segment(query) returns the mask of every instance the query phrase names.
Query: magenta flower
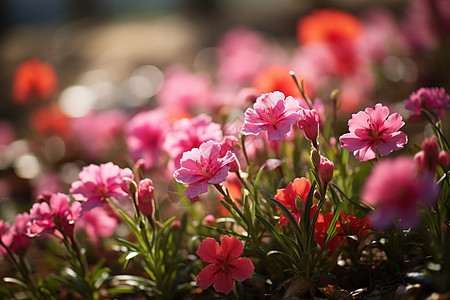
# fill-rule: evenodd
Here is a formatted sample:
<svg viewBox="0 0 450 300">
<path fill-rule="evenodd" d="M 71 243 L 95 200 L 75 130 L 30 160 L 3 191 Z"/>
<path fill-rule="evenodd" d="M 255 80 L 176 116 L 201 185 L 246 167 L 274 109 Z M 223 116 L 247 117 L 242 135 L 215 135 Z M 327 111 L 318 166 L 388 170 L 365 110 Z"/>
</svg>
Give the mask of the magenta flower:
<svg viewBox="0 0 450 300">
<path fill-rule="evenodd" d="M 189 151 L 194 148 L 198 148 L 202 143 L 211 140 L 218 142 L 222 141 L 222 132 L 220 124 L 212 122 L 211 117 L 205 114 L 201 114 L 191 119 L 182 119 L 174 123 L 171 130 L 167 134 L 166 139 L 163 145 L 163 149 L 168 153 L 172 160 L 171 162 L 172 166 L 168 166 L 175 170 L 180 168 L 180 160 L 184 152 Z"/>
<path fill-rule="evenodd" d="M 399 220 L 399 229 L 406 229 L 414 226 L 418 223 L 419 219 L 417 212 L 417 207 L 418 203 L 429 204 L 436 200 L 439 192 L 436 184 L 432 175 L 427 173 L 416 177 L 416 165 L 413 159 L 406 157 L 400 157 L 393 160 L 384 160 L 377 163 L 365 183 L 361 195 L 361 201 L 376 208 L 370 215 L 373 226 L 378 229 L 385 229 L 395 221 L 393 220 Z"/>
<path fill-rule="evenodd" d="M 12 238 L 10 249 L 15 253 L 19 253 L 23 252 L 28 249 L 31 243 L 30 239 L 27 235 L 27 225 L 30 218 L 29 214 L 25 212 L 21 214 L 16 215 L 14 224 L 11 228 Z"/>
<path fill-rule="evenodd" d="M 408 120 L 413 121 L 421 121 L 425 119 L 422 116 L 421 108 L 431 111 L 435 111 L 438 117 L 442 119 L 445 113 L 445 109 L 450 108 L 450 96 L 445 92 L 444 88 L 420 88 L 420 89 L 412 93 L 408 99 L 404 100 L 404 104 L 406 109 L 407 109 L 413 112 L 408 118 Z"/>
<path fill-rule="evenodd" d="M 0 245 L 0 256 L 6 255 L 7 251 L 4 247 L 5 246 L 9 248 L 10 245 L 12 241 L 12 237 L 11 230 L 9 223 L 5 222 L 2 220 L 0 220 L 0 239 L 3 245 Z"/>
<path fill-rule="evenodd" d="M 197 275 L 197 285 L 202 289 L 206 289 L 212 285 L 217 292 L 227 294 L 233 289 L 233 280 L 242 281 L 251 278 L 254 270 L 254 266 L 252 262 L 249 258 L 243 257 L 237 258 L 243 253 L 244 245 L 239 239 L 225 235 L 222 240 L 222 244 L 221 246 L 212 238 L 207 238 L 202 241 L 196 253 L 204 262 L 211 263 L 207 266 Z"/>
<path fill-rule="evenodd" d="M 84 201 L 83 207 L 86 211 L 96 206 L 102 205 L 102 201 L 109 197 L 112 197 L 118 199 L 122 199 L 128 197 L 128 195 L 121 187 L 123 177 L 133 178 L 133 174 L 131 170 L 127 168 L 123 169 L 111 162 L 105 164 L 97 165 L 92 164 L 83 168 L 79 175 L 80 180 L 73 182 L 70 191 L 75 199 L 79 201 Z"/>
<path fill-rule="evenodd" d="M 332 180 L 333 176 L 334 168 L 334 164 L 328 159 L 326 157 L 320 156 L 320 163 L 318 167 L 318 174 L 321 181 L 322 185 L 326 184 Z"/>
<path fill-rule="evenodd" d="M 314 143 L 316 143 L 317 139 L 319 135 L 319 128 L 320 120 L 318 112 L 314 109 L 312 110 L 300 108 L 299 112 L 302 119 L 301 119 L 297 122 L 297 126 L 302 130 L 304 131 L 306 138 Z"/>
<path fill-rule="evenodd" d="M 256 102 L 252 108 L 248 108 L 245 112 L 245 118 L 241 133 L 245 135 L 257 135 L 266 130 L 268 134 L 268 140 L 272 141 L 276 140 L 281 141 L 287 138 L 288 134 L 291 130 L 291 124 L 302 119 L 298 111 L 300 110 L 299 102 L 289 95 L 286 99 L 283 93 L 276 91 L 276 92 L 264 94 L 257 98 Z"/>
<path fill-rule="evenodd" d="M 86 232 L 88 237 L 94 244 L 98 243 L 100 237 L 109 237 L 113 235 L 117 226 L 118 222 L 117 218 L 111 215 L 102 207 L 95 207 L 89 211 L 85 211 L 80 219 L 76 222 L 76 229 L 79 230 L 84 229 Z"/>
<path fill-rule="evenodd" d="M 190 151 L 184 153 L 180 162 L 182 167 L 175 171 L 173 176 L 177 182 L 189 185 L 184 192 L 185 196 L 192 201 L 195 201 L 197 196 L 203 193 L 206 193 L 208 189 L 208 183 L 214 184 L 218 184 L 224 181 L 226 178 L 230 169 L 228 165 L 236 160 L 235 155 L 229 150 L 224 156 L 220 157 L 221 148 L 219 144 L 213 141 L 209 141 L 202 144 L 199 148 L 195 148 Z"/>
<path fill-rule="evenodd" d="M 445 168 L 448 164 L 448 153 L 443 150 L 439 153 L 439 147 L 437 142 L 435 138 L 431 137 L 424 140 L 421 145 L 422 150 L 415 154 L 414 159 L 419 170 L 419 172 L 428 172 L 434 174 L 438 165 L 439 165 Z"/>
<path fill-rule="evenodd" d="M 46 202 L 36 203 L 32 206 L 27 224 L 27 235 L 31 237 L 39 236 L 45 233 L 52 233 L 55 229 L 67 235 L 72 236 L 74 230 L 75 222 L 82 214 L 81 203 L 77 202 L 70 203 L 70 198 L 66 195 L 61 193 L 51 194 L 49 203 Z"/>
<path fill-rule="evenodd" d="M 352 115 L 352 119 L 348 123 L 350 133 L 345 134 L 340 137 L 340 141 L 343 143 L 342 147 L 352 152 L 359 161 L 367 161 L 376 157 L 376 150 L 380 154 L 385 156 L 396 150 L 402 149 L 405 144 L 407 143 L 408 139 L 405 133 L 398 131 L 404 124 L 401 116 L 397 113 L 389 115 L 389 108 L 380 104 L 375 105 L 375 109 L 369 108 Z"/>
<path fill-rule="evenodd" d="M 136 161 L 143 158 L 145 168 L 150 168 L 155 166 L 162 152 L 162 148 L 169 125 L 164 112 L 160 110 L 154 110 L 142 112 L 133 117 L 126 125 L 126 142 L 129 153 L 132 159 Z"/>
</svg>

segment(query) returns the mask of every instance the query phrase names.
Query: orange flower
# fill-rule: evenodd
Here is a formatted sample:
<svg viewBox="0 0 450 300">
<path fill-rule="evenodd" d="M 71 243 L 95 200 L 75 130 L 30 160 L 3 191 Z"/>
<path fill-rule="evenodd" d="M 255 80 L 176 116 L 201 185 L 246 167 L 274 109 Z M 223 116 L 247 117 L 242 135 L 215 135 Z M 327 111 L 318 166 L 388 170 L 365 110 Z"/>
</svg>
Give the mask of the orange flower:
<svg viewBox="0 0 450 300">
<path fill-rule="evenodd" d="M 62 112 L 60 110 L 57 105 L 50 105 L 48 106 L 39 108 L 33 111 L 30 117 L 30 125 L 36 132 L 44 134 L 56 134 L 63 138 L 67 138 L 69 133 L 68 130 L 69 122 L 69 118 Z"/>
<path fill-rule="evenodd" d="M 301 97 L 301 94 L 293 79 L 288 72 L 292 71 L 286 67 L 279 65 L 273 65 L 261 71 L 256 78 L 253 83 L 253 87 L 260 91 L 262 93 L 269 93 L 273 92 L 278 91 L 282 92 L 286 97 L 291 96 L 295 98 Z M 305 83 L 305 89 L 309 95 L 312 89 Z M 299 80 L 303 79 L 300 76 Z"/>
<path fill-rule="evenodd" d="M 322 43 L 327 45 L 331 48 L 335 61 L 334 72 L 337 75 L 346 75 L 353 74 L 358 64 L 357 55 L 355 46 L 356 42 L 362 31 L 362 26 L 358 19 L 348 13 L 333 9 L 324 9 L 315 11 L 303 18 L 298 21 L 297 29 L 298 41 L 302 44 Z"/>
<path fill-rule="evenodd" d="M 298 22 L 297 29 L 298 39 L 301 44 L 316 43 L 333 43 L 337 40 L 343 40 L 353 42 L 358 38 L 362 30 L 362 26 L 358 19 L 348 13 L 334 9 L 320 9 L 322 10 L 317 10 L 302 18 Z"/>
<path fill-rule="evenodd" d="M 48 99 L 54 96 L 58 83 L 56 74 L 54 69 L 51 65 L 44 63 L 37 59 L 33 59 L 22 63 L 16 68 L 14 76 L 12 95 L 14 101 L 19 104 L 25 104 L 36 98 L 39 99 Z"/>
</svg>

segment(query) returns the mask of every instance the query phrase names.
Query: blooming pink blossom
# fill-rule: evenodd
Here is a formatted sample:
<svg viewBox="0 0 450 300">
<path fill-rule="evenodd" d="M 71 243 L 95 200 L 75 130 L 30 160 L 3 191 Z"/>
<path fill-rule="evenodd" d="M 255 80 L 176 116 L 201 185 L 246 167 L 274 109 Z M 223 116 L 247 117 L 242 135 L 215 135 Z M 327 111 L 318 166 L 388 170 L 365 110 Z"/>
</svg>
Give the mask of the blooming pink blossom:
<svg viewBox="0 0 450 300">
<path fill-rule="evenodd" d="M 105 164 L 97 165 L 92 164 L 83 168 L 79 175 L 80 180 L 73 182 L 70 191 L 75 199 L 79 201 L 84 201 L 83 209 L 88 210 L 96 206 L 102 205 L 102 201 L 109 197 L 120 199 L 128 197 L 128 194 L 121 189 L 122 178 L 126 177 L 133 178 L 133 174 L 131 170 L 127 168 L 123 169 L 111 162 Z"/>
<path fill-rule="evenodd" d="M 300 108 L 299 112 L 302 119 L 301 119 L 297 122 L 297 126 L 302 130 L 304 131 L 306 138 L 314 143 L 316 142 L 319 135 L 319 128 L 320 120 L 318 112 L 314 109 L 312 110 Z"/>
<path fill-rule="evenodd" d="M 221 145 L 213 141 L 209 141 L 202 144 L 199 148 L 195 148 L 190 151 L 184 153 L 181 160 L 181 168 L 175 171 L 173 176 L 178 182 L 189 185 L 184 192 L 185 196 L 192 201 L 195 201 L 197 196 L 203 193 L 206 193 L 208 189 L 208 183 L 214 184 L 218 184 L 224 181 L 226 178 L 230 169 L 228 165 L 236 159 L 235 155 L 229 150 L 224 156 L 220 157 Z"/>
<path fill-rule="evenodd" d="M 202 289 L 206 289 L 212 285 L 217 292 L 227 294 L 233 289 L 233 280 L 242 281 L 251 278 L 254 270 L 254 266 L 252 262 L 249 258 L 243 257 L 237 258 L 243 253 L 244 245 L 239 239 L 225 235 L 222 240 L 222 244 L 217 243 L 215 239 L 211 238 L 207 238 L 202 241 L 196 253 L 204 262 L 211 263 L 207 266 L 197 275 L 197 285 Z"/>
<path fill-rule="evenodd" d="M 429 204 L 436 200 L 439 192 L 436 184 L 432 175 L 427 173 L 416 176 L 416 166 L 414 160 L 408 157 L 401 157 L 391 160 L 383 160 L 377 163 L 365 183 L 361 195 L 361 201 L 376 208 L 370 215 L 372 224 L 376 229 L 386 229 L 395 219 L 399 219 L 399 229 L 405 229 L 415 226 L 419 220 L 417 213 L 417 204 L 420 202 L 424 204 Z"/>
<path fill-rule="evenodd" d="M 142 112 L 133 117 L 126 125 L 126 143 L 131 157 L 135 162 L 139 159 L 143 159 L 145 168 L 150 168 L 155 166 L 162 152 L 162 148 L 169 125 L 162 110 L 154 110 Z"/>
<path fill-rule="evenodd" d="M 52 233 L 55 229 L 63 233 L 72 236 L 76 220 L 81 216 L 82 212 L 81 203 L 77 201 L 70 204 L 70 198 L 66 195 L 61 193 L 51 194 L 49 202 L 34 203 L 31 209 L 28 224 L 27 235 L 31 237 L 38 236 L 44 233 Z"/>
<path fill-rule="evenodd" d="M 400 150 L 407 143 L 408 139 L 405 133 L 398 131 L 404 124 L 400 115 L 396 113 L 389 115 L 389 108 L 380 104 L 376 104 L 375 109 L 369 108 L 352 115 L 352 119 L 348 123 L 350 133 L 345 134 L 340 137 L 340 141 L 343 143 L 342 147 L 352 152 L 359 161 L 367 161 L 376 157 L 376 151 L 382 155 L 388 155 L 394 150 Z"/>
<path fill-rule="evenodd" d="M 414 159 L 420 172 L 428 172 L 434 174 L 438 165 L 446 167 L 448 163 L 447 156 L 448 158 L 448 153 L 444 151 L 439 152 L 438 144 L 435 138 L 433 137 L 424 140 L 421 146 L 422 150 L 415 154 Z"/>
<path fill-rule="evenodd" d="M 404 100 L 404 104 L 406 109 L 407 109 L 413 112 L 408 118 L 408 120 L 413 121 L 420 121 L 424 120 L 421 110 L 423 108 L 429 111 L 435 112 L 439 117 L 439 118 L 443 118 L 445 113 L 445 109 L 450 108 L 450 97 L 443 88 L 421 88 L 410 95 L 409 98 Z"/>
<path fill-rule="evenodd" d="M 85 116 L 71 119 L 73 134 L 80 146 L 79 150 L 92 159 L 100 159 L 105 157 L 112 148 L 117 139 L 123 132 L 123 128 L 126 121 L 126 115 L 121 111 L 115 110 L 92 112 Z"/>
<path fill-rule="evenodd" d="M 180 160 L 184 152 L 188 151 L 194 148 L 198 148 L 202 143 L 211 140 L 218 142 L 222 141 L 222 132 L 220 124 L 212 122 L 211 117 L 205 114 L 201 114 L 191 119 L 182 119 L 174 123 L 171 129 L 167 134 L 166 139 L 163 145 L 163 149 L 168 153 L 172 160 L 170 168 L 177 169 L 180 167 Z"/>
<path fill-rule="evenodd" d="M 152 180 L 146 178 L 139 181 L 137 193 L 137 201 L 139 208 L 143 214 L 147 216 L 151 216 L 154 212 L 154 197 L 153 199 L 154 189 Z"/>
<path fill-rule="evenodd" d="M 281 141 L 285 139 L 291 130 L 291 125 L 295 122 L 301 120 L 302 118 L 298 112 L 300 108 L 299 103 L 293 97 L 289 96 L 285 99 L 284 93 L 279 92 L 274 92 L 272 93 L 264 94 L 257 98 L 256 102 L 252 108 L 248 108 L 245 112 L 245 117 L 243 126 L 241 130 L 242 134 L 247 135 L 257 135 L 266 130 L 268 134 L 268 140 L 272 141 L 276 140 Z"/>
<path fill-rule="evenodd" d="M 111 215 L 102 207 L 96 207 L 88 211 L 85 211 L 80 219 L 76 222 L 76 229 L 79 230 L 84 229 L 86 232 L 89 239 L 95 244 L 97 243 L 100 237 L 109 237 L 113 235 L 117 226 L 118 222 L 117 218 Z"/>
</svg>

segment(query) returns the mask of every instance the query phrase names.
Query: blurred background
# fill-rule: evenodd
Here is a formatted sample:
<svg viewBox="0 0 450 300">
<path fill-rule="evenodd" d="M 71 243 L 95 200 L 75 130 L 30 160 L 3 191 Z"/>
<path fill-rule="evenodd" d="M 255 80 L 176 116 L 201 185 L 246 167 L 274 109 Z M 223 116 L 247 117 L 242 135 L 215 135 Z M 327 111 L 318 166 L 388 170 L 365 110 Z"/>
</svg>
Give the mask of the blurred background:
<svg viewBox="0 0 450 300">
<path fill-rule="evenodd" d="M 236 28 L 247 28 L 261 44 L 262 61 L 272 61 L 297 70 L 306 78 L 319 69 L 325 72 L 327 62 L 314 56 L 314 49 L 305 54 L 307 47 L 299 48 L 298 21 L 318 9 L 332 8 L 347 12 L 360 20 L 365 34 L 359 51 L 364 54 L 364 70 L 351 76 L 336 71 L 333 78 L 324 83 L 320 74 L 311 77 L 309 83 L 324 102 L 334 88 L 340 88 L 344 99 L 348 99 L 347 116 L 375 100 L 390 103 L 405 116 L 401 103 L 412 92 L 423 86 L 450 88 L 450 61 L 449 54 L 450 6 L 448 0 L 402 0 L 380 1 L 344 0 L 326 1 L 270 0 L 136 0 L 132 1 L 110 0 L 3 0 L 0 4 L 0 118 L 1 122 L 0 159 L 0 218 L 8 219 L 10 210 L 18 211 L 18 202 L 26 210 L 35 195 L 44 190 L 66 190 L 83 165 L 114 160 L 118 165 L 128 163 L 123 155 L 125 144 L 118 142 L 108 148 L 107 154 L 97 155 L 83 149 L 73 132 L 67 133 L 66 126 L 94 111 L 118 110 L 127 113 L 128 119 L 139 110 L 153 108 L 161 103 L 161 92 L 170 74 L 167 70 L 174 65 L 182 65 L 192 74 L 203 72 L 211 77 L 212 84 L 225 89 L 228 77 L 217 75 L 217 50 L 225 34 Z M 45 101 L 18 101 L 12 94 L 17 69 L 20 64 L 34 58 L 53 67 L 58 82 Z M 246 79 L 228 90 L 236 96 L 240 87 L 255 86 L 255 81 Z M 171 89 L 187 89 L 190 85 L 175 85 Z M 83 131 L 88 132 L 94 128 L 86 126 Z M 92 144 L 95 137 L 85 143 Z M 360 90 L 354 88 L 371 86 Z"/>
</svg>

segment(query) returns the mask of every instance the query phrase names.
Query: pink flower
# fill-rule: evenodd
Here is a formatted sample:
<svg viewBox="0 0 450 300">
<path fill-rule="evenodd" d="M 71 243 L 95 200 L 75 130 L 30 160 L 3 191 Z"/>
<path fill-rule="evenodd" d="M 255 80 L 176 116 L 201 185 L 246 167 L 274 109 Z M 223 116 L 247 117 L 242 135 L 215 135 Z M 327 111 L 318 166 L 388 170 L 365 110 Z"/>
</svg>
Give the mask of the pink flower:
<svg viewBox="0 0 450 300">
<path fill-rule="evenodd" d="M 320 120 L 319 115 L 317 111 L 313 109 L 314 110 L 305 109 L 301 108 L 299 111 L 301 118 L 297 123 L 297 125 L 300 129 L 304 131 L 306 138 L 314 143 L 316 142 L 319 135 L 319 128 Z"/>
<path fill-rule="evenodd" d="M 217 292 L 227 294 L 233 289 L 233 280 L 242 281 L 251 278 L 254 270 L 254 266 L 252 262 L 249 258 L 243 257 L 237 258 L 243 253 L 244 245 L 239 239 L 225 235 L 222 240 L 222 244 L 221 246 L 212 238 L 207 238 L 202 241 L 196 253 L 204 262 L 211 263 L 207 266 L 197 275 L 197 285 L 202 289 L 206 289 L 212 285 Z"/>
<path fill-rule="evenodd" d="M 412 93 L 409 98 L 404 100 L 405 108 L 412 111 L 412 114 L 408 118 L 408 120 L 413 121 L 420 121 L 424 120 L 422 115 L 421 108 L 430 111 L 435 112 L 439 118 L 443 118 L 445 113 L 445 109 L 450 108 L 450 96 L 445 92 L 444 88 L 420 88 L 420 89 Z"/>
<path fill-rule="evenodd" d="M 334 164 L 328 159 L 322 156 L 320 156 L 320 163 L 318 169 L 318 174 L 320 178 L 322 185 L 323 185 L 331 181 L 333 177 L 334 168 Z"/>
<path fill-rule="evenodd" d="M 429 204 L 436 200 L 439 192 L 436 184 L 432 175 L 424 174 L 416 177 L 416 166 L 414 160 L 408 157 L 400 157 L 393 160 L 384 160 L 377 163 L 365 183 L 362 190 L 361 197 L 363 202 L 376 208 L 370 215 L 372 224 L 375 228 L 384 229 L 388 227 L 395 219 L 399 219 L 399 229 L 406 229 L 414 226 L 418 223 L 417 206 L 418 203 Z"/>
<path fill-rule="evenodd" d="M 76 224 L 76 229 L 79 230 L 84 229 L 86 232 L 88 237 L 94 244 L 98 243 L 99 237 L 109 237 L 113 235 L 117 226 L 118 222 L 117 218 L 110 216 L 106 210 L 102 207 L 95 207 L 89 211 L 85 211 L 81 217 Z"/>
<path fill-rule="evenodd" d="M 0 220 L 0 238 L 2 242 L 4 245 L 0 245 L 0 256 L 6 255 L 7 251 L 4 247 L 5 246 L 9 248 L 10 244 L 11 246 L 12 238 L 11 229 L 9 223 L 5 222 L 2 220 Z"/>
<path fill-rule="evenodd" d="M 408 140 L 406 134 L 397 130 L 402 127 L 404 123 L 401 116 L 397 113 L 390 115 L 388 107 L 376 104 L 375 109 L 369 108 L 352 115 L 352 119 L 348 123 L 350 133 L 345 134 L 340 137 L 340 141 L 343 143 L 342 147 L 352 152 L 359 161 L 367 161 L 376 157 L 376 151 L 382 155 L 388 155 L 394 150 L 402 149 Z"/>
<path fill-rule="evenodd" d="M 30 238 L 27 235 L 27 226 L 30 216 L 27 212 L 20 214 L 16 215 L 15 220 L 15 224 L 11 227 L 12 239 L 11 243 L 10 248 L 14 253 L 20 253 L 25 251 L 30 246 L 31 242 Z"/>
<path fill-rule="evenodd" d="M 162 110 L 154 110 L 142 112 L 133 117 L 126 125 L 126 143 L 131 157 L 135 162 L 139 159 L 143 159 L 145 168 L 150 168 L 155 166 L 162 152 L 162 148 L 169 125 Z"/>
<path fill-rule="evenodd" d="M 131 170 L 127 168 L 123 169 L 111 162 L 105 164 L 97 165 L 92 164 L 83 168 L 79 175 L 80 180 L 73 182 L 70 191 L 75 199 L 79 201 L 85 201 L 83 207 L 86 211 L 96 206 L 102 205 L 102 201 L 109 197 L 112 197 L 118 199 L 122 199 L 128 197 L 128 195 L 121 187 L 122 180 L 124 177 L 133 178 L 133 174 Z"/>
<path fill-rule="evenodd" d="M 180 160 L 184 152 L 189 151 L 194 148 L 198 148 L 202 143 L 211 140 L 218 142 L 222 141 L 222 133 L 220 124 L 212 122 L 211 117 L 205 114 L 201 114 L 192 119 L 182 119 L 174 123 L 171 130 L 167 134 L 166 139 L 163 145 L 164 150 L 167 152 L 172 159 L 172 170 L 180 168 Z"/>
<path fill-rule="evenodd" d="M 192 201 L 198 196 L 203 193 L 206 193 L 208 189 L 208 183 L 214 184 L 218 184 L 224 181 L 228 174 L 230 167 L 227 165 L 234 162 L 236 158 L 234 154 L 229 150 L 223 157 L 220 157 L 220 152 L 221 148 L 219 144 L 212 141 L 209 141 L 202 144 L 199 148 L 195 148 L 190 151 L 184 153 L 180 163 L 182 167 L 175 171 L 173 176 L 178 182 L 189 185 L 184 192 L 185 196 Z"/>
<path fill-rule="evenodd" d="M 289 96 L 285 99 L 284 93 L 279 92 L 270 93 L 264 94 L 257 98 L 256 102 L 252 108 L 248 108 L 245 112 L 245 118 L 241 133 L 245 135 L 257 135 L 266 130 L 268 134 L 268 140 L 272 141 L 276 140 L 281 141 L 287 137 L 293 123 L 302 119 L 298 112 L 300 108 L 299 103 L 293 97 Z"/>
<path fill-rule="evenodd" d="M 80 145 L 79 150 L 81 151 L 90 158 L 95 159 L 100 159 L 105 157 L 112 148 L 117 139 L 123 132 L 123 128 L 126 121 L 126 117 L 124 113 L 118 110 L 108 110 L 110 111 L 92 112 L 85 116 L 78 118 L 74 118 L 71 120 L 72 124 L 72 130 L 77 141 Z"/>
<path fill-rule="evenodd" d="M 153 215 L 154 211 L 154 197 L 153 199 L 154 189 L 152 180 L 146 178 L 139 181 L 137 193 L 137 201 L 139 208 L 141 211 L 145 216 L 149 216 Z"/>
<path fill-rule="evenodd" d="M 420 172 L 428 172 L 434 174 L 438 165 L 445 167 L 448 165 L 448 152 L 444 151 L 439 152 L 438 144 L 435 138 L 433 137 L 424 140 L 421 146 L 422 150 L 415 154 L 414 159 Z"/>
<path fill-rule="evenodd" d="M 165 81 L 163 86 L 157 97 L 160 104 L 164 107 L 176 111 L 180 110 L 185 111 L 195 107 L 203 107 L 204 105 L 208 105 L 212 95 L 212 86 L 210 77 L 206 74 L 200 73 L 191 73 L 184 67 L 180 65 L 176 65 L 168 68 L 164 73 Z"/>
<path fill-rule="evenodd" d="M 81 216 L 82 212 L 81 203 L 76 201 L 70 204 L 70 199 L 67 195 L 60 193 L 52 194 L 50 198 L 49 203 L 45 202 L 37 203 L 33 204 L 27 224 L 28 228 L 27 231 L 27 235 L 31 237 L 38 236 L 44 233 L 52 233 L 55 229 L 67 235 L 72 236 L 76 220 Z"/>
</svg>

